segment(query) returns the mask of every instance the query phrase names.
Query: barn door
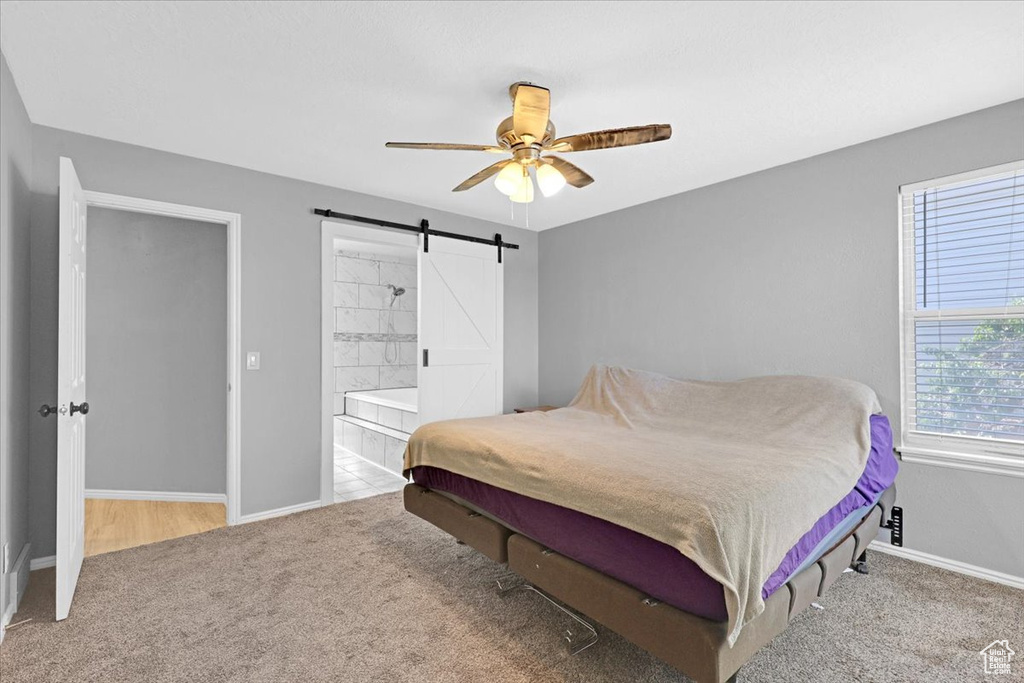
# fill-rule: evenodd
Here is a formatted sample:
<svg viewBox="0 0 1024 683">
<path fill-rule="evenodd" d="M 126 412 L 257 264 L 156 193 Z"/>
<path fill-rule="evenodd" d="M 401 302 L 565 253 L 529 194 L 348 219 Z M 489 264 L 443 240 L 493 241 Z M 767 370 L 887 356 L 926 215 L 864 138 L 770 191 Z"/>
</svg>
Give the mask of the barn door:
<svg viewBox="0 0 1024 683">
<path fill-rule="evenodd" d="M 88 408 L 86 400 L 85 340 L 86 286 L 86 198 L 71 160 L 61 157 L 60 162 L 59 215 L 58 355 L 57 475 L 56 620 L 62 620 L 68 616 L 84 557 L 84 485 L 85 431 Z"/>
<path fill-rule="evenodd" d="M 420 351 L 418 379 L 420 424 L 447 419 L 494 415 L 503 413 L 503 268 L 497 257 L 497 249 L 492 246 L 433 236 L 429 237 L 429 250 L 419 249 L 419 284 L 418 335 Z"/>
</svg>

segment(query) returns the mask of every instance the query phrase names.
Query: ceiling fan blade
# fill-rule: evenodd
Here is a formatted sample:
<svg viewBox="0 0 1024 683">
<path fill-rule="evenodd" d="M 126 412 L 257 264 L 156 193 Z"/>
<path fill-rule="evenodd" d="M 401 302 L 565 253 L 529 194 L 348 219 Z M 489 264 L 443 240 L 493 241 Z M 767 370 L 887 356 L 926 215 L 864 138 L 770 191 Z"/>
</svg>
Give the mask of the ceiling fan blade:
<svg viewBox="0 0 1024 683">
<path fill-rule="evenodd" d="M 479 151 L 493 153 L 508 153 L 507 149 L 491 145 L 480 145 L 445 143 L 419 143 L 397 142 L 387 142 L 386 147 L 391 148 L 414 149 L 437 150 Z"/>
<path fill-rule="evenodd" d="M 653 124 L 651 125 L 605 130 L 564 137 L 555 140 L 545 149 L 558 152 L 572 152 L 621 147 L 655 142 L 669 139 L 672 133 L 671 126 L 667 124 Z"/>
<path fill-rule="evenodd" d="M 594 182 L 593 178 L 583 170 L 571 163 L 556 156 L 549 155 L 542 158 L 541 161 L 550 164 L 564 176 L 567 183 L 577 188 L 582 188 Z"/>
<path fill-rule="evenodd" d="M 487 179 L 495 175 L 506 166 L 514 162 L 513 158 L 497 162 L 480 171 L 464 181 L 451 191 L 458 192 L 467 190 L 477 185 Z"/>
<path fill-rule="evenodd" d="M 516 134 L 528 144 L 542 141 L 547 131 L 550 109 L 550 92 L 545 88 L 524 83 L 517 83 L 510 87 L 510 93 L 513 98 L 513 127 Z"/>
</svg>

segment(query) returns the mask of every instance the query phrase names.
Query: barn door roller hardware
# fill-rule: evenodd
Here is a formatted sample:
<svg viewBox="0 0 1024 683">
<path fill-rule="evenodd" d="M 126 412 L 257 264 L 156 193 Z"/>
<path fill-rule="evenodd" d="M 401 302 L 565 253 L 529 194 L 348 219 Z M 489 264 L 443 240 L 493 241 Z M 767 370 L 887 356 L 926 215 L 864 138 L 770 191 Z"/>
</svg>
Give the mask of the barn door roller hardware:
<svg viewBox="0 0 1024 683">
<path fill-rule="evenodd" d="M 497 247 L 498 262 L 502 263 L 502 248 L 519 250 L 519 245 L 503 241 L 500 233 L 495 234 L 493 239 L 483 238 L 431 229 L 427 220 L 422 220 L 419 226 L 407 225 L 384 220 L 341 213 L 328 209 L 318 209 L 313 209 L 314 214 L 326 217 L 351 221 L 388 228 L 403 230 L 423 234 L 423 241 L 424 251 L 429 251 L 428 244 L 428 236 L 435 236 L 493 246 Z"/>
<path fill-rule="evenodd" d="M 890 513 L 890 521 L 883 527 L 890 529 L 891 534 L 890 539 L 891 545 L 901 547 L 903 546 L 903 509 L 899 506 L 893 506 Z"/>
</svg>

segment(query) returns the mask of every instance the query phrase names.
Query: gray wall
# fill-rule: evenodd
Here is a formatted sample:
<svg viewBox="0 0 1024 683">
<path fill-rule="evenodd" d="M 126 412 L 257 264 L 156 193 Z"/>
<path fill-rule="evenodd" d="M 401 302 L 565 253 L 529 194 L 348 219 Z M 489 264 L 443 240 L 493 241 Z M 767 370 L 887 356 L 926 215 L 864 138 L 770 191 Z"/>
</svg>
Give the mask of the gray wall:
<svg viewBox="0 0 1024 683">
<path fill-rule="evenodd" d="M 1024 100 L 1014 102 L 551 230 L 540 234 L 540 400 L 561 406 L 571 398 L 591 362 L 621 364 L 688 378 L 725 379 L 780 373 L 821 374 L 848 377 L 873 387 L 898 431 L 899 422 L 897 190 L 900 185 L 1024 158 Z M 1024 480 L 905 463 L 898 481 L 899 497 L 906 514 L 906 547 L 1024 577 Z"/>
<path fill-rule="evenodd" d="M 505 271 L 505 405 L 532 405 L 537 399 L 537 234 L 399 202 L 35 125 L 31 257 L 32 337 L 30 404 L 54 400 L 56 389 L 57 172 L 59 155 L 71 157 L 86 189 L 241 213 L 242 351 L 261 350 L 261 371 L 243 372 L 241 386 L 241 513 L 248 514 L 320 499 L 320 217 L 311 213 L 312 207 L 331 207 L 337 210 L 415 224 L 425 217 L 436 228 L 490 237 L 500 231 L 507 240 L 521 244 L 521 250 L 507 252 Z M 31 433 L 31 535 L 35 557 L 54 553 L 55 513 L 55 429 L 53 421 L 34 420 Z"/>
<path fill-rule="evenodd" d="M 32 173 L 32 126 L 5 59 L 0 53 L 0 412 L 0 542 L 9 544 L 12 565 L 29 539 L 29 446 L 28 423 L 30 419 L 29 380 L 27 359 L 29 350 L 29 256 L 31 204 L 30 181 Z M 0 617 L 5 613 L 14 596 L 9 594 L 9 575 L 3 572 L 0 576 Z"/>
<path fill-rule="evenodd" d="M 204 493 L 226 493 L 227 276 L 227 231 L 223 225 L 92 207 L 88 212 L 87 362 L 89 411 L 86 489 Z"/>
</svg>

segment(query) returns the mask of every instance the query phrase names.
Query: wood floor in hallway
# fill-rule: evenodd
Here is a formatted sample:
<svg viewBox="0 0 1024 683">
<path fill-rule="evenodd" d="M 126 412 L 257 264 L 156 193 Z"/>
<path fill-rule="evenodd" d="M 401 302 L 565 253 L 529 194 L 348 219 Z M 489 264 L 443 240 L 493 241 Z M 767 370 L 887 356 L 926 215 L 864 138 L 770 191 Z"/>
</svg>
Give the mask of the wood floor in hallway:
<svg viewBox="0 0 1024 683">
<path fill-rule="evenodd" d="M 226 526 L 226 506 L 220 503 L 204 503 L 126 500 L 86 499 L 85 504 L 85 553 L 86 557 L 203 532 Z"/>
</svg>

